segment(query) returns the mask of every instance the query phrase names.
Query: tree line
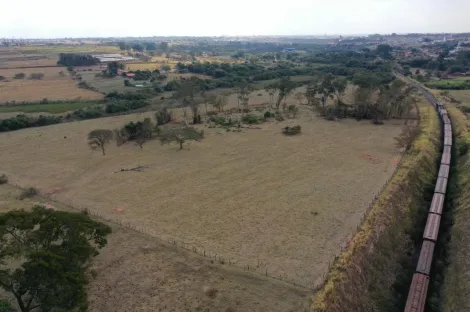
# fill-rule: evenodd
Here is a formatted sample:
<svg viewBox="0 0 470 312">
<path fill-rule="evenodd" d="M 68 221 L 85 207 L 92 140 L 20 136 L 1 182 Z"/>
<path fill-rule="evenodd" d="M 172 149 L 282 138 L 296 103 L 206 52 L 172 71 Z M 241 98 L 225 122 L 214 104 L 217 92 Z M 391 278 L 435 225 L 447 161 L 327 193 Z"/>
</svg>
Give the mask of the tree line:
<svg viewBox="0 0 470 312">
<path fill-rule="evenodd" d="M 99 64 L 99 60 L 87 54 L 65 53 L 60 53 L 59 57 L 59 61 L 57 63 L 58 65 L 67 66 L 90 66 Z"/>
</svg>

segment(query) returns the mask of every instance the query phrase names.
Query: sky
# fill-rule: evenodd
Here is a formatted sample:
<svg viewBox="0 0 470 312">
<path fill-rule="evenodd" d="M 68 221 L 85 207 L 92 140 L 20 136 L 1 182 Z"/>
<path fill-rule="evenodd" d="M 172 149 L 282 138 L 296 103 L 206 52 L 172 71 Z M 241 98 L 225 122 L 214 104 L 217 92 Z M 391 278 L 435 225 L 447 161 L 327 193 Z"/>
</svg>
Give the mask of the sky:
<svg viewBox="0 0 470 312">
<path fill-rule="evenodd" d="M 76 37 L 153 36 L 224 36 L 279 35 L 348 35 L 377 33 L 444 32 L 470 32 L 470 0 L 279 0 L 124 0 L 82 0 L 78 1 L 56 0 L 0 0 L 0 38 L 53 38 Z"/>
</svg>

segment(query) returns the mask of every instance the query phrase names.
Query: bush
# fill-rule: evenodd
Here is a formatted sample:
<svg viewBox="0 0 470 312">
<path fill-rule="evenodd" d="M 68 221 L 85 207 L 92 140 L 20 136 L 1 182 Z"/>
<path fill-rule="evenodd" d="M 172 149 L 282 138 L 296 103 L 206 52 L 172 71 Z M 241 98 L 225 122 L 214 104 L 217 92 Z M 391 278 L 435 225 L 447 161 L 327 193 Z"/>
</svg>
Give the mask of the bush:
<svg viewBox="0 0 470 312">
<path fill-rule="evenodd" d="M 264 120 L 260 117 L 256 115 L 251 114 L 247 114 L 242 117 L 242 122 L 249 124 L 259 124 L 263 122 Z"/>
<path fill-rule="evenodd" d="M 264 114 L 264 118 L 267 119 L 276 117 L 275 113 L 269 112 L 271 111 L 266 111 Z"/>
<path fill-rule="evenodd" d="M 6 77 L 4 76 L 0 76 L 0 81 L 2 81 L 6 80 Z"/>
<path fill-rule="evenodd" d="M 9 183 L 8 182 L 8 178 L 5 174 L 1 174 L 3 175 L 0 175 L 0 185 L 3 184 Z"/>
<path fill-rule="evenodd" d="M 208 120 L 218 125 L 225 127 L 229 127 L 234 125 L 234 124 L 231 118 L 228 119 L 228 121 L 225 117 L 221 116 L 211 116 Z"/>
<path fill-rule="evenodd" d="M 301 133 L 301 127 L 302 126 L 298 125 L 293 127 L 286 126 L 283 130 L 283 134 L 288 135 L 297 135 Z"/>
<path fill-rule="evenodd" d="M 172 113 L 168 111 L 168 110 L 166 107 L 156 112 L 155 115 L 157 121 L 157 125 L 163 125 L 171 121 L 172 121 Z"/>
<path fill-rule="evenodd" d="M 26 75 L 23 73 L 18 73 L 14 75 L 14 79 L 24 79 Z"/>
<path fill-rule="evenodd" d="M 128 79 L 125 79 L 124 82 L 124 86 L 128 87 L 133 86 Z"/>
<path fill-rule="evenodd" d="M 80 119 L 91 119 L 98 118 L 103 116 L 103 111 L 101 107 L 97 106 L 93 106 L 91 107 L 83 108 L 72 112 L 72 116 L 73 116 Z"/>
<path fill-rule="evenodd" d="M 20 200 L 24 200 L 23 199 L 32 197 L 38 194 L 39 193 L 37 189 L 33 187 L 29 187 L 29 188 L 23 190 L 20 196 L 19 197 Z"/>
<path fill-rule="evenodd" d="M 282 122 L 280 121 L 284 121 L 285 120 L 283 116 L 281 114 L 277 114 L 275 117 L 276 120 Z"/>
<path fill-rule="evenodd" d="M 458 147 L 459 155 L 462 156 L 466 155 L 467 154 L 469 149 L 470 149 L 470 143 L 464 140 L 463 139 L 460 143 L 459 141 Z"/>
<path fill-rule="evenodd" d="M 39 80 L 43 79 L 45 75 L 42 73 L 31 73 L 30 78 L 30 79 L 35 80 Z"/>
<path fill-rule="evenodd" d="M 38 117 L 33 117 L 22 114 L 6 119 L 0 120 L 0 132 L 4 132 L 17 130 L 25 128 L 34 127 L 44 126 L 49 125 L 60 123 L 62 121 L 62 117 L 54 116 L 45 116 L 41 115 Z"/>
<path fill-rule="evenodd" d="M 151 104 L 147 102 L 142 100 L 136 100 L 134 101 L 116 101 L 108 104 L 105 109 L 106 113 L 115 113 L 128 111 L 133 110 L 144 107 L 149 105 Z"/>
<path fill-rule="evenodd" d="M 14 311 L 9 301 L 2 299 L 0 301 L 0 312 L 10 312 Z"/>
<path fill-rule="evenodd" d="M 201 121 L 201 117 L 199 113 L 198 115 L 193 117 L 193 124 L 199 124 L 203 121 Z"/>
</svg>

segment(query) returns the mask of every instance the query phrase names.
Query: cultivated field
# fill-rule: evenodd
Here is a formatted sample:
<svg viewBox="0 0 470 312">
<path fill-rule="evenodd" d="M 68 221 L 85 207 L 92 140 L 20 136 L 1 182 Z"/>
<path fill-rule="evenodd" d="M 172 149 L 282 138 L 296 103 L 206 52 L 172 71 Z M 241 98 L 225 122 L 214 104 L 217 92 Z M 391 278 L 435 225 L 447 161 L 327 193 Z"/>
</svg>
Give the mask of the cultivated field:
<svg viewBox="0 0 470 312">
<path fill-rule="evenodd" d="M 450 95 L 460 102 L 462 102 L 463 105 L 470 105 L 470 90 L 449 90 Z"/>
<path fill-rule="evenodd" d="M 209 259 L 163 244 L 154 239 L 112 224 L 113 232 L 108 239 L 108 244 L 94 260 L 92 268 L 97 274 L 96 278 L 90 278 L 89 291 L 89 312 L 116 311 L 116 307 L 125 307 L 125 311 L 208 311 L 237 312 L 254 311 L 293 312 L 304 311 L 308 304 L 308 291 L 268 278 L 243 272 L 232 266 L 212 264 Z M 55 202 L 49 202 L 39 198 L 33 198 L 21 201 L 17 199 L 22 191 L 9 185 L 0 185 L 0 213 L 13 209 L 28 209 L 38 203 L 50 208 L 69 211 L 68 207 Z M 213 299 L 204 291 L 209 288 L 217 291 Z"/>
<path fill-rule="evenodd" d="M 48 68 L 33 68 L 11 69 L 0 69 L 0 76 L 6 77 L 8 81 L 0 81 L 0 103 L 11 101 L 21 102 L 24 101 L 39 101 L 45 98 L 49 100 L 73 100 L 78 98 L 91 100 L 104 98 L 102 94 L 90 90 L 78 88 L 76 81 L 72 80 L 65 67 L 50 67 Z M 45 77 L 41 80 L 33 80 L 28 77 L 33 73 L 43 73 Z M 14 79 L 14 74 L 23 73 L 26 75 L 25 79 Z M 59 75 L 60 71 L 64 72 L 64 76 Z"/>
<path fill-rule="evenodd" d="M 12 181 L 23 186 L 34 186 L 44 193 L 53 193 L 54 198 L 111 218 L 142 228 L 148 234 L 166 241 L 175 239 L 199 250 L 205 250 L 239 266 L 249 265 L 259 272 L 279 276 L 310 287 L 319 282 L 333 256 L 354 231 L 368 205 L 392 173 L 399 155 L 395 150 L 393 138 L 400 132 L 402 122 L 388 123 L 382 126 L 374 126 L 368 121 L 343 120 L 339 122 L 329 122 L 305 112 L 301 118 L 280 123 L 272 122 L 261 125 L 259 129 L 244 129 L 242 133 L 226 132 L 222 129 L 205 129 L 206 137 L 202 142 L 189 144 L 184 151 L 179 151 L 177 146 L 161 146 L 156 142 L 148 142 L 142 150 L 134 145 L 110 146 L 105 157 L 90 150 L 86 144 L 86 133 L 95 128 L 118 128 L 128 121 L 143 119 L 145 114 L 123 116 L 77 122 L 11 132 L 0 135 L 2 169 Z M 283 126 L 302 124 L 302 135 L 295 137 L 285 137 L 280 133 Z M 119 172 L 121 168 L 134 167 L 138 165 L 149 166 L 144 172 Z M 139 273 L 137 266 L 133 274 L 158 274 L 146 269 Z M 143 261 L 154 257 L 141 255 L 137 258 Z M 129 258 L 128 271 L 134 270 Z"/>
</svg>

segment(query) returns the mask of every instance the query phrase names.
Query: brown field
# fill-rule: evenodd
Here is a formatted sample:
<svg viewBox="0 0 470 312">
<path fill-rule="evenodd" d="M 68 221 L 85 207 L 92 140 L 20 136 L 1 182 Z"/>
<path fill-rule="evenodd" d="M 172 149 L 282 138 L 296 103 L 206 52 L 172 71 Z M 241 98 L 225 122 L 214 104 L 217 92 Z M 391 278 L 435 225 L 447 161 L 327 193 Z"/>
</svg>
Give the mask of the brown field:
<svg viewBox="0 0 470 312">
<path fill-rule="evenodd" d="M 399 155 L 395 150 L 393 138 L 401 131 L 401 121 L 377 127 L 366 121 L 344 120 L 340 122 L 329 122 L 305 112 L 301 118 L 280 123 L 272 122 L 261 125 L 259 129 L 244 129 L 242 133 L 225 132 L 221 129 L 206 129 L 206 137 L 201 143 L 191 143 L 181 152 L 177 146 L 161 146 L 156 142 L 148 142 L 143 150 L 130 143 L 119 148 L 111 144 L 105 157 L 86 147 L 86 133 L 95 128 L 116 128 L 131 120 L 143 119 L 145 114 L 123 116 L 77 122 L 11 132 L 0 135 L 2 168 L 12 181 L 23 186 L 35 186 L 44 194 L 60 187 L 54 198 L 116 220 L 127 222 L 164 241 L 174 239 L 201 250 L 205 250 L 239 266 L 249 265 L 261 273 L 266 272 L 311 287 L 320 281 L 331 259 L 354 231 L 368 205 L 392 173 Z M 302 124 L 302 135 L 295 137 L 285 137 L 279 132 L 283 126 Z M 132 166 L 147 165 L 145 172 L 115 172 Z"/>
<path fill-rule="evenodd" d="M 4 76 L 9 80 L 0 82 L 0 103 L 11 101 L 21 102 L 22 101 L 39 101 L 46 97 L 49 100 L 73 100 L 78 98 L 91 100 L 104 98 L 102 94 L 90 90 L 82 89 L 77 87 L 77 82 L 73 80 L 64 67 L 50 67 L 48 68 L 33 68 L 11 69 L 0 69 L 0 76 Z M 42 73 L 46 76 L 41 80 L 30 80 L 28 78 L 31 73 Z M 26 73 L 26 79 L 12 79 L 16 73 Z M 60 70 L 66 74 L 63 77 L 59 75 Z"/>
<path fill-rule="evenodd" d="M 282 282 L 240 270 L 233 266 L 214 264 L 208 259 L 162 243 L 154 239 L 116 225 L 110 224 L 114 228 L 106 246 L 95 259 L 92 267 L 97 273 L 96 278 L 92 278 L 88 287 L 90 312 L 115 311 L 170 311 L 239 311 L 294 312 L 303 311 L 308 306 L 309 290 L 294 287 Z M 0 185 L 0 213 L 13 209 L 28 209 L 38 203 L 54 209 L 70 211 L 68 207 L 55 202 L 46 201 L 40 197 L 21 201 L 17 199 L 22 191 L 10 185 Z M 219 291 L 213 300 L 204 293 L 204 287 L 210 287 Z M 0 290 L 0 298 L 7 295 Z"/>
</svg>

